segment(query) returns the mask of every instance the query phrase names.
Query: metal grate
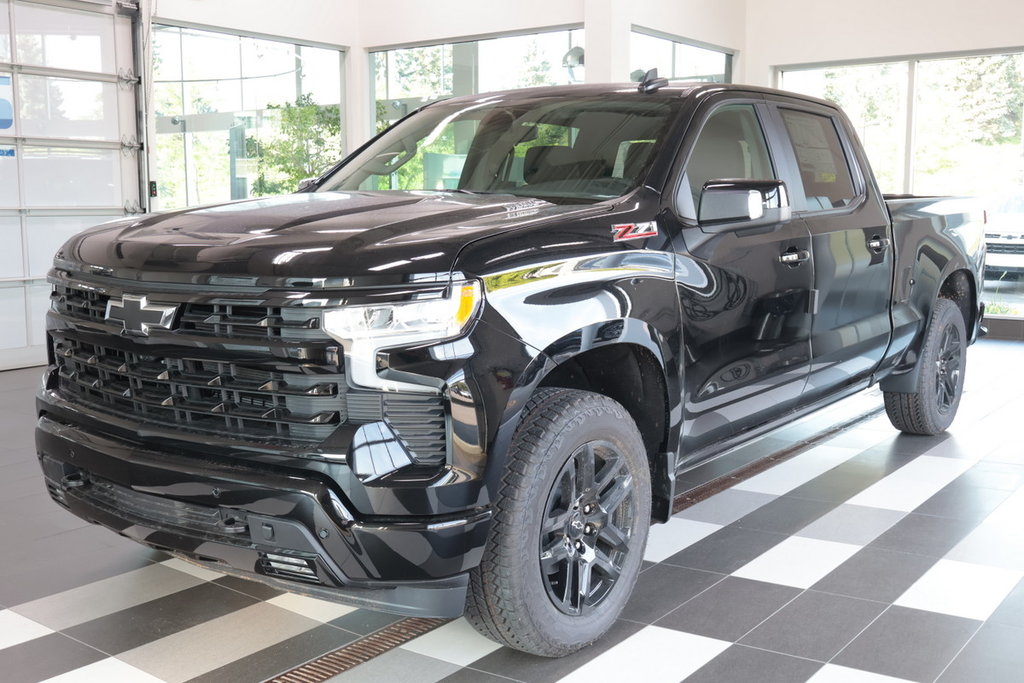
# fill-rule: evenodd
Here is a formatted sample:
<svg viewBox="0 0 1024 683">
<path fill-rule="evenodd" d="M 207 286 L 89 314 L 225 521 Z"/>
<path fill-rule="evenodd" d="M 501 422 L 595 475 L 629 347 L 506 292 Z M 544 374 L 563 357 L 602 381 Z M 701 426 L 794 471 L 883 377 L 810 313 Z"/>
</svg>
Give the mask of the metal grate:
<svg viewBox="0 0 1024 683">
<path fill-rule="evenodd" d="M 309 310 L 297 308 L 271 307 L 247 303 L 228 302 L 224 303 L 187 304 L 178 328 L 190 334 L 224 337 L 307 339 L 323 338 L 319 316 L 311 316 Z"/>
<path fill-rule="evenodd" d="M 400 646 L 449 622 L 449 619 L 424 618 L 414 617 L 404 619 L 338 649 L 270 679 L 271 683 L 321 683 Z"/>
<path fill-rule="evenodd" d="M 110 297 L 94 291 L 69 287 L 61 285 L 56 285 L 51 294 L 52 304 L 56 311 L 68 317 L 102 322 L 105 318 L 107 303 Z"/>
<path fill-rule="evenodd" d="M 994 243 L 989 243 L 987 246 L 988 253 L 995 254 L 1024 254 L 1024 243 L 1016 244 Z"/>
</svg>

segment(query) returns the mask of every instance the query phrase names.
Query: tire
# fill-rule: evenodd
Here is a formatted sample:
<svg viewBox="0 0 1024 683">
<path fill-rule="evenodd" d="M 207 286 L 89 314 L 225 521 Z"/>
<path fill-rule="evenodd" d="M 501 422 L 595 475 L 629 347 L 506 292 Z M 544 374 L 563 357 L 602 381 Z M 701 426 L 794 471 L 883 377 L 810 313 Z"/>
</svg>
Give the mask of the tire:
<svg viewBox="0 0 1024 683">
<path fill-rule="evenodd" d="M 968 340 L 964 319 L 957 305 L 952 300 L 940 298 L 936 301 L 919 361 L 920 369 L 917 381 L 917 389 L 914 393 L 883 392 L 886 411 L 893 426 L 907 434 L 934 435 L 946 430 L 954 419 L 961 398 L 966 367 L 966 351 Z"/>
<path fill-rule="evenodd" d="M 603 396 L 585 391 L 541 388 L 528 403 L 510 445 L 505 472 L 494 502 L 495 510 L 481 564 L 471 572 L 466 617 L 479 632 L 503 645 L 536 655 L 556 657 L 573 653 L 600 638 L 613 624 L 629 598 L 638 576 L 650 524 L 650 472 L 643 441 L 632 419 L 621 405 Z"/>
</svg>

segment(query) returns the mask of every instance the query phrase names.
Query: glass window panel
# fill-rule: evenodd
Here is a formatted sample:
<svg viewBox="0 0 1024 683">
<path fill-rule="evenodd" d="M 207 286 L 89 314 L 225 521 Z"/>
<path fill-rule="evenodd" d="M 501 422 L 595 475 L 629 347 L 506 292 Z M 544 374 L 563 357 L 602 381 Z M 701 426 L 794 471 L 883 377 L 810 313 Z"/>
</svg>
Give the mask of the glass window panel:
<svg viewBox="0 0 1024 683">
<path fill-rule="evenodd" d="M 27 327 L 25 303 L 25 286 L 20 284 L 0 283 L 0 349 L 12 349 L 26 346 L 27 340 Z"/>
<path fill-rule="evenodd" d="M 184 114 L 184 102 L 180 80 L 175 82 L 159 83 L 154 84 L 152 92 L 152 106 L 157 116 L 179 116 Z"/>
<path fill-rule="evenodd" d="M 676 45 L 673 77 L 688 80 L 694 80 L 712 82 L 725 82 L 729 80 L 728 67 L 728 56 L 724 53 L 714 50 L 702 48 L 677 42 Z"/>
<path fill-rule="evenodd" d="M 17 61 L 26 64 L 68 69 L 110 73 L 116 73 L 114 49 L 114 25 L 112 16 L 90 12 L 82 12 L 42 5 L 14 3 L 14 14 L 16 30 Z"/>
<path fill-rule="evenodd" d="M 13 76 L 9 73 L 0 73 L 0 136 L 14 136 L 16 133 L 13 98 Z"/>
<path fill-rule="evenodd" d="M 166 81 L 180 81 L 182 77 L 181 48 L 182 37 L 181 28 L 155 25 L 153 29 L 153 64 L 154 78 L 155 82 Z"/>
<path fill-rule="evenodd" d="M 242 102 L 242 110 L 266 109 L 270 105 L 278 106 L 295 101 L 301 78 L 298 72 L 299 65 L 295 52 L 295 46 L 281 42 L 245 38 L 241 39 Z"/>
<path fill-rule="evenodd" d="M 310 94 L 313 101 L 322 104 L 340 104 L 341 98 L 340 58 L 338 51 L 302 46 L 298 46 L 296 51 L 300 54 L 302 92 Z"/>
<path fill-rule="evenodd" d="M 4 247 L 0 252 L 0 278 L 24 277 L 24 267 L 22 255 L 22 243 L 20 218 L 16 216 L 0 216 L 0 243 Z"/>
<path fill-rule="evenodd" d="M 113 83 L 55 78 L 21 74 L 19 78 L 18 88 L 21 135 L 28 137 L 59 137 L 116 141 L 120 139 L 118 121 L 117 85 Z"/>
<path fill-rule="evenodd" d="M 121 154 L 118 150 L 25 146 L 22 162 L 25 193 L 25 205 L 29 207 L 100 206 L 119 206 L 123 203 L 121 183 Z"/>
<path fill-rule="evenodd" d="M 17 152 L 16 147 L 0 145 L 0 178 L 4 179 L 0 184 L 0 207 L 15 208 L 19 207 L 19 181 L 17 160 L 16 156 Z"/>
<path fill-rule="evenodd" d="M 904 179 L 906 136 L 906 111 L 908 80 L 908 66 L 905 62 L 787 71 L 783 73 L 780 84 L 783 88 L 838 103 L 850 119 L 866 152 L 880 187 L 885 193 L 900 193 L 904 191 Z"/>
<path fill-rule="evenodd" d="M 214 112 L 233 112 L 242 108 L 241 89 L 241 79 L 223 81 L 210 81 L 188 82 L 184 83 L 184 100 L 185 112 L 189 114 L 202 114 Z"/>
<path fill-rule="evenodd" d="M 92 216 L 77 217 L 73 216 L 29 216 L 25 218 L 29 265 L 29 277 L 43 277 L 51 267 L 54 255 L 61 245 L 78 232 L 108 220 L 102 217 Z"/>
<path fill-rule="evenodd" d="M 9 11 L 9 5 L 8 0 L 0 0 L 0 61 L 10 62 L 10 34 Z"/>
<path fill-rule="evenodd" d="M 809 210 L 835 208 L 849 205 L 855 195 L 854 188 L 848 164 L 832 118 L 795 110 L 780 109 L 781 115 L 794 149 Z"/>
<path fill-rule="evenodd" d="M 241 78 L 240 37 L 215 32 L 186 29 L 181 29 L 182 76 L 186 80 L 208 80 L 213 81 Z"/>
<path fill-rule="evenodd" d="M 673 46 L 673 41 L 633 31 L 630 37 L 630 66 L 633 71 L 645 72 L 652 68 L 658 68 L 660 77 L 674 77 Z"/>
<path fill-rule="evenodd" d="M 418 98 L 431 99 L 451 94 L 451 82 L 453 70 L 452 53 L 452 45 L 441 45 L 393 50 L 389 51 L 389 76 L 388 91 L 390 99 L 407 98 Z"/>
</svg>

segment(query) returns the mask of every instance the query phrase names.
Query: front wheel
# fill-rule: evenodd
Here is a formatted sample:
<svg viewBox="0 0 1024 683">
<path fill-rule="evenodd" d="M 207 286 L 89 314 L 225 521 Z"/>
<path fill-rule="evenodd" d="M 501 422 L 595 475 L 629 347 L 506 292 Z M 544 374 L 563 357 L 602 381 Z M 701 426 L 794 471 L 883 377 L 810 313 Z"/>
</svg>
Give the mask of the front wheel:
<svg viewBox="0 0 1024 683">
<path fill-rule="evenodd" d="M 504 645 L 541 656 L 561 656 L 574 652 L 598 639 L 611 627 L 627 601 L 638 576 L 650 522 L 650 474 L 643 441 L 632 419 L 620 404 L 604 396 L 579 390 L 541 389 L 529 403 L 510 445 L 506 470 L 494 504 L 495 512 L 481 564 L 472 573 L 466 616 L 478 631 Z"/>
<path fill-rule="evenodd" d="M 935 435 L 949 427 L 955 417 L 962 394 L 966 361 L 967 334 L 964 319 L 958 306 L 952 300 L 941 298 L 935 302 L 921 355 L 918 360 L 919 368 L 916 391 L 912 393 L 883 392 L 886 410 L 891 423 L 898 429 L 909 434 Z"/>
</svg>

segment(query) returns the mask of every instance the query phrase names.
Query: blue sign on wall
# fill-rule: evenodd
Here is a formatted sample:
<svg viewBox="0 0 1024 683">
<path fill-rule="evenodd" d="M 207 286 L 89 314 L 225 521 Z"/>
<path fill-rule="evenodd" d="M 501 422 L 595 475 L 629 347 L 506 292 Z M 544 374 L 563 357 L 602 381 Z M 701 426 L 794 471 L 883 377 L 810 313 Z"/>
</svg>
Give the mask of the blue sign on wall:
<svg viewBox="0 0 1024 683">
<path fill-rule="evenodd" d="M 10 129 L 13 125 L 13 94 L 10 76 L 0 76 L 0 130 Z"/>
</svg>

